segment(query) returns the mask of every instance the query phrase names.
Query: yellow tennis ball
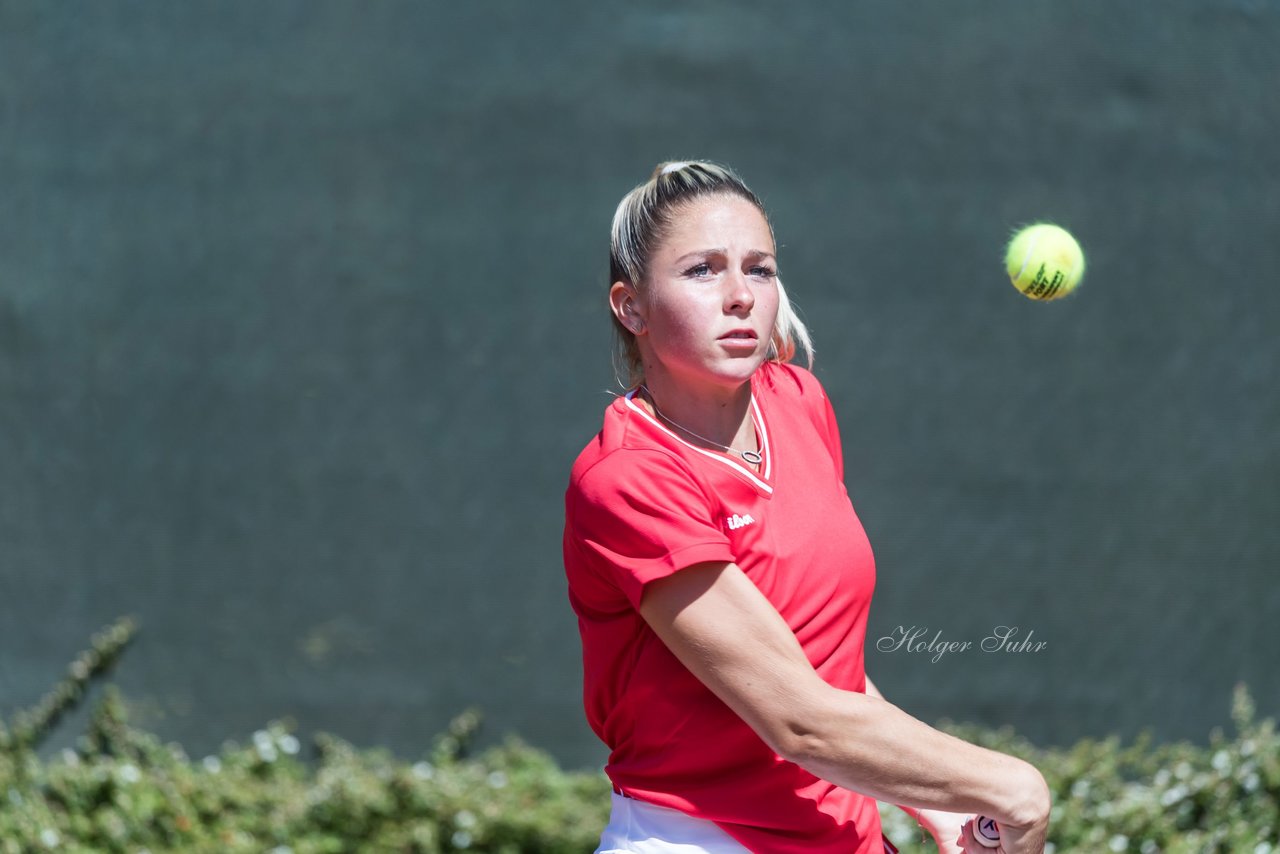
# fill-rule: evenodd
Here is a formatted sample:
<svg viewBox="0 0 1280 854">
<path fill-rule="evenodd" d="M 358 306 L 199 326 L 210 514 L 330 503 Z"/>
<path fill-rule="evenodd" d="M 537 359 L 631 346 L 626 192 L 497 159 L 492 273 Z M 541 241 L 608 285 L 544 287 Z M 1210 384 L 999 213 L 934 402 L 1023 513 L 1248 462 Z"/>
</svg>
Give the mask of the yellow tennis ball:
<svg viewBox="0 0 1280 854">
<path fill-rule="evenodd" d="M 1072 292 L 1081 281 L 1085 268 L 1084 255 L 1078 243 L 1070 233 L 1058 226 L 1046 223 L 1037 223 L 1021 229 L 1012 238 L 1006 251 L 1006 267 L 1013 285 L 1026 296 L 1032 299 L 1046 301 L 1060 298 Z"/>
</svg>

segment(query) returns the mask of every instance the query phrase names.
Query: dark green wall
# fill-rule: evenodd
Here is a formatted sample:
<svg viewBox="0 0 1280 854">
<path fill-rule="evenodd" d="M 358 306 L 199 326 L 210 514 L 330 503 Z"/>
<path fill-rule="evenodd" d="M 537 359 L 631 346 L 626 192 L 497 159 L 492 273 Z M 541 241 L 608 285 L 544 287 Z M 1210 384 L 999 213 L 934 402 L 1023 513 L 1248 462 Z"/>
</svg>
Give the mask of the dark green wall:
<svg viewBox="0 0 1280 854">
<path fill-rule="evenodd" d="M 888 695 L 917 716 L 1006 723 L 1050 743 L 1115 731 L 1201 739 L 1226 720 L 1231 685 L 1247 680 L 1265 714 L 1280 711 L 1277 646 L 1280 492 L 1280 5 L 1274 1 L 879 3 L 0 3 L 0 714 L 36 700 L 96 628 L 126 612 L 144 627 L 116 675 L 140 722 L 198 754 L 280 717 L 413 756 L 461 708 L 481 706 L 491 735 L 512 729 L 576 765 L 603 757 L 581 719 L 577 638 L 558 563 L 562 494 L 570 461 L 596 428 L 611 385 L 604 297 L 608 222 L 618 198 L 666 157 L 709 157 L 735 165 L 768 202 L 780 239 L 783 276 L 817 338 L 818 371 L 841 415 L 850 490 L 877 549 L 880 577 L 869 643 L 903 625 L 975 643 L 1004 623 L 1049 645 L 1026 655 L 871 652 L 869 669 Z M 1082 291 L 1062 304 L 1035 305 L 1012 290 L 1001 269 L 1002 244 L 1013 226 L 1044 217 L 1077 233 L 1092 265 Z M 83 714 L 62 726 L 50 747 L 71 743 Z"/>
</svg>

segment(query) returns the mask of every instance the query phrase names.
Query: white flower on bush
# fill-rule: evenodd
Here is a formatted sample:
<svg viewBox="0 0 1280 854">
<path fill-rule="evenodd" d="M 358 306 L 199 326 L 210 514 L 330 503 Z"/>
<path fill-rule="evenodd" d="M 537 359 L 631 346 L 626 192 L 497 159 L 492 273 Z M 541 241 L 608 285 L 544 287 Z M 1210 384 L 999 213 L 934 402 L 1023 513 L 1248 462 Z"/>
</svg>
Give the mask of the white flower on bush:
<svg viewBox="0 0 1280 854">
<path fill-rule="evenodd" d="M 126 783 L 130 784 L 137 783 L 141 778 L 141 772 L 136 766 L 130 763 L 125 763 L 119 767 L 118 771 L 120 779 Z"/>
<path fill-rule="evenodd" d="M 1159 850 L 1158 844 L 1152 840 L 1148 839 L 1148 840 L 1143 841 L 1140 847 L 1140 854 L 1156 854 Z"/>
<path fill-rule="evenodd" d="M 1174 769 L 1174 773 L 1177 778 L 1181 780 L 1187 779 L 1192 773 L 1192 768 L 1188 762 L 1182 760 Z"/>
<path fill-rule="evenodd" d="M 419 761 L 412 766 L 411 770 L 414 775 L 421 779 L 428 780 L 434 778 L 434 768 L 429 762 L 423 761 Z"/>
<path fill-rule="evenodd" d="M 330 798 L 332 794 L 332 787 L 328 784 L 324 784 L 308 792 L 306 796 L 306 800 L 309 805 L 313 806 L 324 802 Z"/>
<path fill-rule="evenodd" d="M 298 739 L 290 734 L 284 734 L 279 740 L 280 749 L 285 753 L 289 755 L 296 755 L 300 749 L 300 744 Z"/>
<path fill-rule="evenodd" d="M 469 848 L 472 842 L 472 838 L 470 834 L 464 831 L 457 831 L 452 836 L 451 841 L 454 847 L 462 849 Z"/>
<path fill-rule="evenodd" d="M 1211 762 L 1213 768 L 1221 773 L 1225 773 L 1230 767 L 1231 763 L 1230 756 L 1226 750 L 1219 749 L 1213 756 Z"/>
<path fill-rule="evenodd" d="M 1072 785 L 1071 792 L 1072 797 L 1077 798 L 1083 798 L 1087 797 L 1091 788 L 1090 782 L 1086 779 L 1079 779 Z"/>
<path fill-rule="evenodd" d="M 1178 785 L 1169 789 L 1162 794 L 1160 800 L 1161 806 L 1168 807 L 1183 800 L 1189 793 L 1188 788 L 1184 785 Z"/>
<path fill-rule="evenodd" d="M 1127 850 L 1129 841 L 1127 836 L 1120 834 L 1116 834 L 1109 840 L 1109 847 L 1112 852 L 1123 852 Z"/>
<path fill-rule="evenodd" d="M 62 752 L 62 757 L 65 764 L 71 767 L 78 767 L 80 764 L 80 760 L 79 756 L 75 751 L 65 747 Z"/>
<path fill-rule="evenodd" d="M 1153 799 L 1148 788 L 1136 783 L 1129 783 L 1124 786 L 1121 799 L 1122 805 L 1131 806 L 1141 805 Z"/>
<path fill-rule="evenodd" d="M 216 774 L 220 772 L 222 767 L 222 763 L 218 757 L 210 755 L 205 757 L 202 762 L 204 769 L 211 774 Z"/>
<path fill-rule="evenodd" d="M 454 822 L 457 827 L 467 829 L 474 828 L 477 823 L 476 816 L 471 812 L 467 810 L 461 810 L 454 816 Z"/>
<path fill-rule="evenodd" d="M 45 847 L 52 848 L 58 846 L 61 841 L 60 836 L 55 829 L 47 828 L 41 831 L 40 838 L 41 842 Z"/>
<path fill-rule="evenodd" d="M 253 734 L 253 739 L 256 751 L 262 761 L 270 763 L 275 761 L 278 757 L 275 741 L 271 734 L 260 729 Z"/>
<path fill-rule="evenodd" d="M 487 780 L 490 787 L 496 789 L 504 788 L 508 783 L 508 778 L 506 774 L 500 771 L 493 771 L 488 776 Z"/>
<path fill-rule="evenodd" d="M 1171 774 L 1167 769 L 1162 768 L 1158 770 L 1153 779 L 1154 784 L 1158 787 L 1163 788 L 1168 785 L 1171 779 Z"/>
</svg>

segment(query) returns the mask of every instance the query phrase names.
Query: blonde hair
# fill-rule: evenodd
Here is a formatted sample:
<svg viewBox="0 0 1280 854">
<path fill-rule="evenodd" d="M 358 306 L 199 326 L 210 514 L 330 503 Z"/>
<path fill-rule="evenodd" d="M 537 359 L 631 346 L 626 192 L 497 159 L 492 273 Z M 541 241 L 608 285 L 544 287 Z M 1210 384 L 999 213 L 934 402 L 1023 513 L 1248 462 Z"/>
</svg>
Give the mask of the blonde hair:
<svg viewBox="0 0 1280 854">
<path fill-rule="evenodd" d="M 763 214 L 772 234 L 772 227 L 762 202 L 730 168 L 707 161 L 667 161 L 657 166 L 648 181 L 633 188 L 619 203 L 612 220 L 610 252 L 610 285 L 621 280 L 641 290 L 654 249 L 668 233 L 674 212 L 679 207 L 701 197 L 719 194 L 738 196 L 752 203 Z M 814 351 L 809 331 L 794 309 L 780 280 L 776 280 L 779 304 L 767 358 L 776 362 L 789 362 L 801 349 L 806 353 L 808 365 L 812 368 Z M 643 365 L 634 334 L 611 314 L 614 330 L 614 369 L 620 383 L 632 388 L 644 381 Z M 626 383 L 622 379 L 623 369 L 626 374 Z"/>
</svg>

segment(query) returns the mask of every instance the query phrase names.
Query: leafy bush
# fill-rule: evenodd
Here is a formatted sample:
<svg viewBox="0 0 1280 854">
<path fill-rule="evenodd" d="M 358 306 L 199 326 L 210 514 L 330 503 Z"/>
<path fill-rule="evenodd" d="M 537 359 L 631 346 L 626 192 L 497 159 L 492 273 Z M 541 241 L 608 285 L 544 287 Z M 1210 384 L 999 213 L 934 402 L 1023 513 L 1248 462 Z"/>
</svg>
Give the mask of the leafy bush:
<svg viewBox="0 0 1280 854">
<path fill-rule="evenodd" d="M 610 786 L 601 774 L 563 771 L 545 754 L 513 739 L 473 757 L 468 750 L 479 719 L 473 711 L 459 716 L 420 761 L 404 763 L 379 750 L 360 751 L 332 735 L 316 736 L 317 762 L 302 762 L 300 742 L 283 723 L 271 723 L 243 745 L 228 742 L 218 754 L 192 761 L 182 749 L 129 726 L 121 696 L 109 686 L 78 746 L 52 761 L 41 761 L 34 750 L 59 717 L 83 696 L 87 683 L 108 671 L 134 633 L 134 623 L 124 619 L 94 638 L 93 648 L 74 660 L 65 679 L 33 708 L 0 725 L 0 854 L 48 850 L 79 852 L 208 851 L 307 854 L 358 851 L 419 852 L 591 852 L 607 818 Z M 1247 852 L 1263 854 L 1280 851 L 1280 742 L 1272 720 L 1258 721 L 1247 691 L 1238 687 L 1233 703 L 1234 737 L 1214 733 L 1207 748 L 1188 744 L 1153 745 L 1146 738 L 1125 747 L 1118 740 L 1084 741 L 1067 750 L 1041 750 L 1008 731 L 949 726 L 957 736 L 1028 759 L 1043 771 L 1055 795 L 1050 850 L 1058 852 Z M 886 831 L 907 852 L 929 852 L 913 822 L 896 808 L 883 807 Z"/>
<path fill-rule="evenodd" d="M 1280 850 L 1280 743 L 1273 720 L 1256 721 L 1256 709 L 1245 687 L 1237 686 L 1232 704 L 1233 738 L 1214 731 L 1207 747 L 1183 743 L 1155 745 L 1146 736 L 1125 747 L 1117 738 L 1081 741 L 1069 749 L 1041 750 L 1006 729 L 992 731 L 970 726 L 947 726 L 948 731 L 971 742 L 1027 759 L 1043 772 L 1053 796 L 1048 852 L 1130 852 L 1174 854 L 1271 854 Z M 913 844 L 900 846 L 904 852 L 937 851 L 933 845 L 919 845 L 920 831 L 901 811 L 885 806 L 880 810 L 891 839 L 913 840 Z"/>
</svg>

